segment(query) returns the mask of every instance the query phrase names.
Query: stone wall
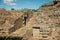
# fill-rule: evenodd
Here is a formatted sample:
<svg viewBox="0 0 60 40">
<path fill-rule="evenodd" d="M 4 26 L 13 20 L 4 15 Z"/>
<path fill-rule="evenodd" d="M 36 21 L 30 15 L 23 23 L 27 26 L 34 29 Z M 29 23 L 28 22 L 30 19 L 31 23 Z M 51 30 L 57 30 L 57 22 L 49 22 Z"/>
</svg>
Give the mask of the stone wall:
<svg viewBox="0 0 60 40">
<path fill-rule="evenodd" d="M 19 29 L 23 27 L 23 22 L 22 18 L 18 18 L 14 23 L 14 26 L 8 29 L 9 31 L 9 33 L 14 32 Z"/>
<path fill-rule="evenodd" d="M 8 36 L 17 30 L 26 26 L 28 24 L 25 25 L 24 23 L 25 19 L 24 18 L 26 14 L 27 16 L 26 23 L 28 23 L 30 19 L 30 17 L 31 19 L 34 13 L 33 11 L 29 9 L 25 10 L 9 10 L 9 11 L 2 9 L 0 9 L 0 36 Z M 28 32 L 29 34 L 29 29 Z"/>
<path fill-rule="evenodd" d="M 31 27 L 35 26 L 35 27 L 39 27 L 41 28 L 37 30 L 36 28 L 34 32 L 34 28 L 33 30 L 33 34 L 35 34 L 32 36 L 37 38 L 38 35 L 36 34 L 40 34 L 39 35 L 38 39 L 41 40 L 60 40 L 59 38 L 60 36 L 57 30 L 59 30 L 60 32 L 59 27 L 60 29 L 60 15 L 59 17 L 60 13 L 60 10 L 59 12 L 60 8 L 60 7 L 56 6 L 57 5 L 59 4 L 60 5 L 58 1 L 54 1 L 51 3 L 46 4 L 42 6 L 41 6 L 37 13 L 37 18 L 36 16 L 35 21 L 36 19 L 35 24 Z M 39 33 L 37 32 L 40 31 Z M 57 2 L 57 3 L 56 4 L 56 2 Z M 38 25 L 39 25 L 40 26 L 38 26 Z M 36 35 L 36 36 L 35 37 L 35 35 Z"/>
</svg>

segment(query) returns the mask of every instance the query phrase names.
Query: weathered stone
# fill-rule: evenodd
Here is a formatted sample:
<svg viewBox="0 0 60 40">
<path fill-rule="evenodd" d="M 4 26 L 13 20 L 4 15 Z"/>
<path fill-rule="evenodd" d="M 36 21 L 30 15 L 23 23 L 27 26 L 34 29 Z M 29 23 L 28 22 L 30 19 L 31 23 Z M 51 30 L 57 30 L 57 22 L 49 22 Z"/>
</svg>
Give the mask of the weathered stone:
<svg viewBox="0 0 60 40">
<path fill-rule="evenodd" d="M 34 21 L 35 22 L 34 25 L 32 26 L 32 29 L 33 29 L 33 36 L 34 38 L 37 38 L 42 40 L 56 40 L 59 39 L 59 33 L 56 32 L 59 32 L 57 31 L 58 30 L 60 31 L 58 28 L 60 28 L 59 24 L 60 25 L 60 12 L 59 12 L 60 9 L 59 8 L 60 3 L 57 0 L 52 2 L 52 4 L 50 4 L 49 3 L 44 5 L 40 7 L 38 11 L 39 13 L 36 14 L 41 14 L 36 16 L 35 20 L 36 19 L 36 21 Z M 42 34 L 44 34 L 43 36 Z M 58 36 L 58 37 L 55 37 Z M 38 32 L 40 32 L 38 33 Z M 37 35 L 37 34 L 39 34 Z M 39 36 L 38 36 L 39 35 Z"/>
<path fill-rule="evenodd" d="M 31 19 L 34 13 L 35 12 L 29 9 L 26 10 L 17 10 L 17 11 L 16 10 L 9 10 L 8 12 L 7 10 L 4 9 L 0 9 L 0 37 L 4 37 L 5 35 L 7 38 L 8 36 L 16 36 L 16 37 L 19 36 L 20 37 L 21 34 L 23 35 L 25 35 L 26 33 L 22 33 L 20 34 L 18 32 L 20 32 L 21 30 L 17 32 L 16 32 L 18 29 L 24 29 L 21 31 L 24 32 L 25 30 L 24 26 L 28 25 L 26 24 L 26 25 L 24 23 L 25 22 L 28 23 L 31 17 Z M 25 20 L 24 17 L 25 17 L 25 15 L 27 15 L 27 18 L 26 21 Z M 13 32 L 16 32 L 16 33 Z M 26 32 L 29 33 L 29 32 Z M 17 33 L 17 34 L 16 34 Z M 19 34 L 19 35 L 18 34 Z M 31 35 L 30 36 L 31 36 Z"/>
<path fill-rule="evenodd" d="M 53 0 L 56 1 L 60 1 L 60 0 Z"/>
</svg>

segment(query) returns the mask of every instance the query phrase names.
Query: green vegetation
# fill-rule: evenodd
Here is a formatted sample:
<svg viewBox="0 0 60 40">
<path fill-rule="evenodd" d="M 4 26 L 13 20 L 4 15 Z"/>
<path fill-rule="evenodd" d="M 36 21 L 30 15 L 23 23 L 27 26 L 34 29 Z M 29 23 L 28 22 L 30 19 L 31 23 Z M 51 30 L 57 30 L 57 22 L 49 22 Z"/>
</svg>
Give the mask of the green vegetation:
<svg viewBox="0 0 60 40">
<path fill-rule="evenodd" d="M 16 10 L 13 8 L 11 8 L 11 10 Z"/>
<path fill-rule="evenodd" d="M 37 9 L 31 9 L 35 12 L 39 11 L 37 10 L 39 9 L 35 10 Z"/>
</svg>

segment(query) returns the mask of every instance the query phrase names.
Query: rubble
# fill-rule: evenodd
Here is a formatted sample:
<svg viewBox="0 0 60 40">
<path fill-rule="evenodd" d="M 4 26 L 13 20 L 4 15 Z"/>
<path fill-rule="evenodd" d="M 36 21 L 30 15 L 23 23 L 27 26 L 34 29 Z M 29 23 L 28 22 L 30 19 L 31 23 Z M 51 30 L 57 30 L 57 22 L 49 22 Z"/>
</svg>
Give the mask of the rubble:
<svg viewBox="0 0 60 40">
<path fill-rule="evenodd" d="M 33 16 L 33 11 L 32 10 L 26 10 L 25 12 L 24 11 L 22 12 L 22 11 L 11 10 L 11 11 L 8 11 L 4 9 L 0 9 L 0 36 L 10 36 L 10 34 L 11 34 L 17 30 L 25 26 L 24 22 L 28 22 L 28 20 Z M 25 20 L 24 18 L 25 16 L 24 15 L 27 15 L 27 18 L 26 21 Z M 28 14 L 29 11 L 29 14 Z M 28 14 L 28 15 L 27 14 Z"/>
<path fill-rule="evenodd" d="M 57 28 L 60 28 L 59 24 L 60 26 L 60 18 L 59 14 L 60 16 L 60 11 L 58 10 L 60 10 L 58 6 L 60 5 L 58 1 L 56 0 L 55 2 L 54 0 L 51 4 L 49 3 L 41 6 L 40 9 L 39 9 L 37 14 L 41 14 L 39 15 L 37 15 L 36 20 L 34 24 L 33 26 L 32 24 L 33 34 L 33 38 L 37 40 L 60 40 L 59 38 L 60 36 L 58 32 L 57 34 L 58 31 L 56 30 L 60 30 Z"/>
<path fill-rule="evenodd" d="M 34 11 L 30 9 L 27 9 L 23 10 L 25 9 L 21 10 L 12 10 L 8 11 L 4 9 L 2 9 L 4 10 L 0 9 L 0 36 L 3 37 L 5 36 L 10 37 L 22 37 L 22 40 L 60 40 L 60 6 L 59 8 L 60 4 L 60 0 L 54 0 L 54 1 L 43 5 L 39 8 L 37 12 L 34 12 Z"/>
</svg>

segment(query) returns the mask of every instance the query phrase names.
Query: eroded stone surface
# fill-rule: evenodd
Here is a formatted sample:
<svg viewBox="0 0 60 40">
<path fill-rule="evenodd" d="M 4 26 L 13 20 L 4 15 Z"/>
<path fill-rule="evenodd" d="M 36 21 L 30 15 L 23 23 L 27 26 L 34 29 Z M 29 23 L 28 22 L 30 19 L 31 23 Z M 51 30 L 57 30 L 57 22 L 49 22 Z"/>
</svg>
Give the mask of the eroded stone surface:
<svg viewBox="0 0 60 40">
<path fill-rule="evenodd" d="M 60 4 L 60 2 L 56 1 L 53 1 L 50 5 L 50 3 L 44 5 L 39 8 L 41 9 L 39 9 L 37 14 L 38 14 L 36 18 L 34 19 L 36 20 L 34 24 L 33 26 L 32 24 L 33 32 L 33 38 L 38 38 L 35 40 L 40 40 L 38 39 L 43 40 L 59 40 L 60 38 L 59 39 L 60 36 L 57 30 L 60 30 L 57 28 L 60 28 L 60 10 L 59 12 L 60 8 L 58 7 Z"/>
<path fill-rule="evenodd" d="M 28 9 L 22 10 L 18 11 L 20 10 L 16 11 L 16 10 L 7 11 L 4 9 L 5 10 L 1 9 L 0 12 L 0 36 L 7 36 L 7 35 L 10 36 L 15 37 L 13 36 L 23 37 L 23 40 L 60 40 L 60 4 L 59 0 L 56 0 L 47 4 L 42 5 L 37 12 L 33 12 L 32 10 L 26 10 Z M 3 13 L 3 11 L 4 11 L 4 12 Z M 26 19 L 26 20 L 25 21 L 25 19 Z M 25 24 L 25 22 L 26 22 L 26 23 Z M 2 34 L 3 34 L 4 35 L 2 35 Z"/>
</svg>

